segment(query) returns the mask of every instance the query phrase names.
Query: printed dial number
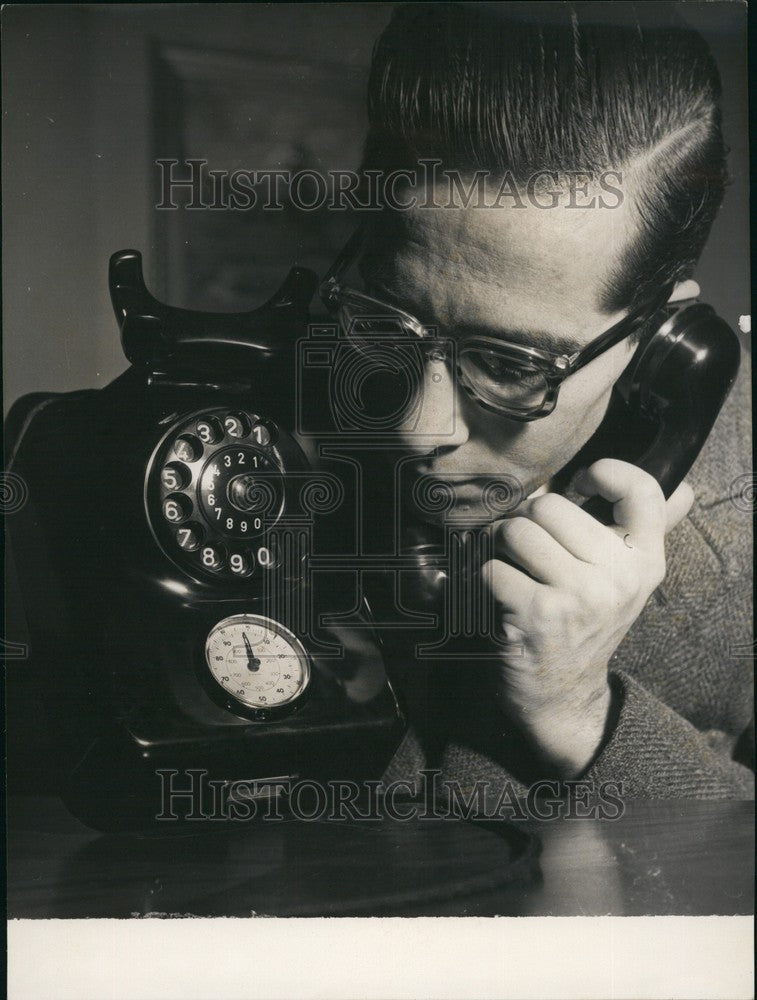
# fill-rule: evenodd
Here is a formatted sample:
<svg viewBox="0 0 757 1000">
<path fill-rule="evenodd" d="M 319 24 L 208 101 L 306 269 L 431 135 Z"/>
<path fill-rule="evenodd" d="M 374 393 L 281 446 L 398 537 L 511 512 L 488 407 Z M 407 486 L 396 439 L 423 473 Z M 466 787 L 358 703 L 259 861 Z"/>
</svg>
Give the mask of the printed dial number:
<svg viewBox="0 0 757 1000">
<path fill-rule="evenodd" d="M 264 546 L 260 546 L 257 551 L 257 563 L 262 568 L 269 571 L 278 568 L 281 562 L 277 547 L 271 544 Z"/>
<path fill-rule="evenodd" d="M 174 524 L 180 524 L 188 518 L 192 511 L 192 504 L 190 500 L 182 494 L 170 494 L 163 502 L 163 514 L 166 520 Z"/>
<path fill-rule="evenodd" d="M 223 547 L 218 545 L 207 545 L 202 548 L 200 553 L 201 563 L 204 568 L 211 571 L 217 572 L 224 568 L 225 560 L 225 553 Z"/>
<path fill-rule="evenodd" d="M 224 432 L 219 420 L 214 417 L 202 417 L 197 422 L 195 428 L 197 436 L 204 444 L 213 444 L 217 443 L 223 438 Z"/>
<path fill-rule="evenodd" d="M 161 481 L 162 485 L 166 490 L 173 491 L 183 490 L 189 483 L 191 479 L 191 475 L 190 470 L 183 464 L 176 461 L 165 466 L 161 471 Z"/>
<path fill-rule="evenodd" d="M 219 450 L 207 463 L 199 480 L 200 505 L 203 514 L 210 525 L 223 536 L 246 539 L 259 535 L 276 521 L 280 515 L 283 501 L 283 482 L 278 468 L 266 454 L 255 448 L 241 446 Z"/>
<path fill-rule="evenodd" d="M 243 577 L 248 576 L 252 573 L 254 566 L 254 558 L 250 552 L 232 552 L 229 557 L 229 570 L 236 576 Z"/>
<path fill-rule="evenodd" d="M 250 420 L 244 413 L 238 412 L 227 414 L 224 420 L 224 424 L 225 430 L 229 437 L 237 439 L 245 437 L 250 433 Z"/>
<path fill-rule="evenodd" d="M 190 434 L 186 434 L 179 437 L 176 441 L 173 448 L 174 453 L 182 462 L 191 463 L 195 461 L 201 457 L 203 452 L 203 446 L 198 438 Z"/>
<path fill-rule="evenodd" d="M 195 522 L 190 522 L 185 525 L 177 529 L 175 535 L 177 543 L 184 551 L 193 552 L 197 550 L 201 545 L 204 534 L 202 526 Z"/>
<path fill-rule="evenodd" d="M 272 443 L 273 437 L 272 429 L 266 423 L 258 422 L 252 429 L 251 436 L 255 443 L 261 446 L 266 447 Z"/>
</svg>

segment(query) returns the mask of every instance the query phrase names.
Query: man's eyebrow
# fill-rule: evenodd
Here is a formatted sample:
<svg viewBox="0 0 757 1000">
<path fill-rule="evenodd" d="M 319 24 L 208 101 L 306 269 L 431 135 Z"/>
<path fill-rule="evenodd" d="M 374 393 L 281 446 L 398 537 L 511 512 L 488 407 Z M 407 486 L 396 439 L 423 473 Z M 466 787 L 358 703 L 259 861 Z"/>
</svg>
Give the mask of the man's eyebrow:
<svg viewBox="0 0 757 1000">
<path fill-rule="evenodd" d="M 525 330 L 516 328 L 495 328 L 478 325 L 458 324 L 450 333 L 456 337 L 463 339 L 476 336 L 484 336 L 505 343 L 510 343 L 522 346 L 535 348 L 554 355 L 571 355 L 580 351 L 585 344 L 573 338 L 559 335 L 546 331 Z"/>
<path fill-rule="evenodd" d="M 455 338 L 465 339 L 476 336 L 485 336 L 502 342 L 515 344 L 525 347 L 532 347 L 557 356 L 571 355 L 579 352 L 586 345 L 574 338 L 557 335 L 547 331 L 524 330 L 517 328 L 496 328 L 462 323 L 448 329 L 439 326 L 435 327 L 440 333 Z M 372 285 L 372 293 L 377 299 L 385 301 L 390 307 L 402 309 L 412 315 L 416 315 L 411 308 L 401 304 L 396 296 L 379 281 L 373 280 Z M 423 322 L 422 317 L 417 316 L 418 321 Z M 428 327 L 434 327 L 434 324 L 424 324 Z"/>
</svg>

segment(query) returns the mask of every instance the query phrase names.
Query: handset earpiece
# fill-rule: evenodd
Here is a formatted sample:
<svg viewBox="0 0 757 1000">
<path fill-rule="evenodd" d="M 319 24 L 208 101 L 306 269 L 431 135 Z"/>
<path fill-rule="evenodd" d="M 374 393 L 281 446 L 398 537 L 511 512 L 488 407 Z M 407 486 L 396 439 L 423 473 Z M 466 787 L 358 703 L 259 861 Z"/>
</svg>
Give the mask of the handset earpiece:
<svg viewBox="0 0 757 1000">
<path fill-rule="evenodd" d="M 678 308 L 666 317 L 657 331 L 642 344 L 616 387 L 631 414 L 656 429 L 646 451 L 630 460 L 657 480 L 667 500 L 690 470 L 709 434 L 735 380 L 740 362 L 740 344 L 735 333 L 710 305 L 694 302 Z M 593 498 L 584 505 L 585 510 L 604 523 L 612 524 L 611 504 L 601 498 Z"/>
<path fill-rule="evenodd" d="M 629 372 L 627 401 L 630 408 L 658 426 L 659 430 L 651 446 L 635 463 L 657 479 L 667 499 L 689 471 L 709 434 L 735 380 L 740 362 L 740 344 L 735 333 L 710 305 L 697 302 L 676 310 L 645 345 Z"/>
</svg>

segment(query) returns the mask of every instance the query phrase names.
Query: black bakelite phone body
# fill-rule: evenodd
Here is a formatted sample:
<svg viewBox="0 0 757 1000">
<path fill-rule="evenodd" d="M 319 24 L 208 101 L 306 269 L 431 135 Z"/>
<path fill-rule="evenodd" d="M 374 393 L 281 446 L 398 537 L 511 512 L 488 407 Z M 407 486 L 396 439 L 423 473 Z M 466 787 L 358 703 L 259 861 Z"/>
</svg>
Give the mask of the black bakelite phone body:
<svg viewBox="0 0 757 1000">
<path fill-rule="evenodd" d="M 29 628 L 31 663 L 41 682 L 62 797 L 73 814 L 98 830 L 170 829 L 173 816 L 186 822 L 218 809 L 215 796 L 242 786 L 276 790 L 295 780 L 360 780 L 380 778 L 407 725 L 371 610 L 382 605 L 325 570 L 346 560 L 338 544 L 354 530 L 350 485 L 312 467 L 293 435 L 298 341 L 306 332 L 316 275 L 295 267 L 274 297 L 259 309 L 242 315 L 192 312 L 163 305 L 146 290 L 137 251 L 122 251 L 111 258 L 109 285 L 129 369 L 106 388 L 63 395 L 37 394 L 19 399 L 8 418 L 10 471 L 25 478 L 29 501 L 8 524 Z M 661 313 L 659 329 L 642 342 L 616 389 L 607 417 L 579 459 L 612 455 L 640 465 L 658 479 L 668 497 L 688 471 L 711 429 L 737 373 L 741 348 L 733 331 L 708 305 L 693 303 Z M 427 590 L 418 610 L 443 606 L 452 571 L 443 545 L 417 545 L 417 584 Z M 611 512 L 592 500 L 590 511 L 609 524 Z M 401 553 L 411 566 L 414 550 Z M 346 632 L 332 623 L 350 621 Z"/>
<path fill-rule="evenodd" d="M 295 342 L 305 329 L 316 275 L 294 268 L 274 297 L 257 311 L 238 315 L 194 313 L 162 305 L 145 290 L 139 253 L 124 251 L 111 257 L 109 284 L 129 369 L 103 390 L 22 398 L 9 416 L 12 468 L 28 485 L 28 503 L 14 520 L 12 544 L 28 624 L 33 668 L 40 679 L 62 797 L 72 813 L 95 829 L 172 831 L 178 822 L 252 816 L 253 798 L 277 795 L 296 782 L 379 779 L 404 731 L 405 721 L 385 669 L 381 648 L 365 606 L 352 608 L 350 632 L 318 626 L 323 614 L 352 599 L 338 586 L 318 586 L 307 565 L 315 550 L 327 563 L 336 525 L 346 529 L 344 486 L 331 476 L 314 472 L 291 434 Z"/>
</svg>

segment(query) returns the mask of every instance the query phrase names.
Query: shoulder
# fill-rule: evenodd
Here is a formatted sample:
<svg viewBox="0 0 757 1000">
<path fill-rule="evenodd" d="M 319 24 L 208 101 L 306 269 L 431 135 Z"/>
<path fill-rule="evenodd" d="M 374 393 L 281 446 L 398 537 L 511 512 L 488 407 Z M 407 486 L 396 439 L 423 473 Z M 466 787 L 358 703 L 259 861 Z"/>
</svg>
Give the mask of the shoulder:
<svg viewBox="0 0 757 1000">
<path fill-rule="evenodd" d="M 747 352 L 742 352 L 742 361 L 736 381 L 717 419 L 712 431 L 688 477 L 698 501 L 706 506 L 710 506 L 720 501 L 733 500 L 738 507 L 740 495 L 751 494 L 752 473 L 751 382 L 751 360 Z"/>
<path fill-rule="evenodd" d="M 681 558 L 690 566 L 696 561 L 695 554 L 699 547 L 703 550 L 705 561 L 698 560 L 721 587 L 741 582 L 751 574 L 752 558 L 752 519 L 754 508 L 754 476 L 752 468 L 751 391 L 751 369 L 749 358 L 744 355 L 739 375 L 704 447 L 687 477 L 696 497 L 686 520 L 668 536 L 668 552 L 672 559 Z"/>
</svg>

